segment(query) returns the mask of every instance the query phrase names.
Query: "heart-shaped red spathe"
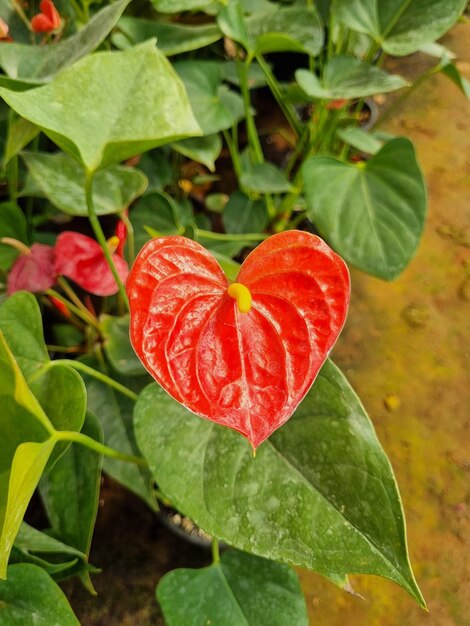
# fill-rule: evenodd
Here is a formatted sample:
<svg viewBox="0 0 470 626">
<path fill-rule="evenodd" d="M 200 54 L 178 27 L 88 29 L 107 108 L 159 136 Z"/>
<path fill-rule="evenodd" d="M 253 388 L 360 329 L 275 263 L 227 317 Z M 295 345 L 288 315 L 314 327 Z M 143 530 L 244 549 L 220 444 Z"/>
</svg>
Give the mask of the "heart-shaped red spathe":
<svg viewBox="0 0 470 626">
<path fill-rule="evenodd" d="M 198 243 L 180 236 L 161 237 L 150 241 L 143 247 L 130 272 L 127 283 L 131 314 L 130 334 L 132 345 L 147 370 L 170 395 L 195 414 L 242 432 L 255 448 L 290 417 L 309 389 L 331 349 L 344 323 L 349 302 L 350 284 L 347 266 L 319 237 L 295 230 L 274 235 L 263 242 L 246 258 L 236 280 L 250 291 L 252 300 L 249 312 L 241 312 L 236 299 L 228 294 L 229 283 L 216 259 Z"/>
</svg>

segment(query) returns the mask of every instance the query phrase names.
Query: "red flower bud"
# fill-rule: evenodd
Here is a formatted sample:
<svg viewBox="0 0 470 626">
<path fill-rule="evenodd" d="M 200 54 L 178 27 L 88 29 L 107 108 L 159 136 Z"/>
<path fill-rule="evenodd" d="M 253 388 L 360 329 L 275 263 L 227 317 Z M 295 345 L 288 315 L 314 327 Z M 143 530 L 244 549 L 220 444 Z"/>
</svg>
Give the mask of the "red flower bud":
<svg viewBox="0 0 470 626">
<path fill-rule="evenodd" d="M 21 254 L 16 260 L 9 274 L 7 284 L 7 293 L 10 295 L 19 290 L 25 290 L 35 293 L 46 291 L 54 284 L 56 275 L 54 271 L 54 247 L 42 244 L 36 243 L 32 245 L 29 254 Z"/>
<path fill-rule="evenodd" d="M 41 12 L 34 16 L 31 21 L 31 27 L 34 33 L 49 33 L 59 28 L 61 24 L 61 18 L 52 0 L 42 0 L 40 4 L 40 10 Z"/>
<path fill-rule="evenodd" d="M 49 296 L 49 299 L 51 303 L 60 313 L 66 317 L 70 318 L 71 317 L 71 313 L 67 306 L 62 301 L 57 298 L 53 296 Z"/>
<path fill-rule="evenodd" d="M 335 99 L 337 100 L 332 100 L 327 104 L 326 108 L 329 110 L 338 110 L 344 107 L 349 101 L 346 99 Z"/>
<path fill-rule="evenodd" d="M 108 296 L 117 293 L 118 287 L 100 245 L 90 237 L 76 232 L 66 231 L 58 236 L 55 248 L 56 257 L 55 264 L 55 270 L 58 275 L 62 275 L 71 279 L 86 291 L 99 296 Z M 128 274 L 128 267 L 126 262 L 115 253 L 112 257 L 120 278 L 124 283 Z"/>
</svg>

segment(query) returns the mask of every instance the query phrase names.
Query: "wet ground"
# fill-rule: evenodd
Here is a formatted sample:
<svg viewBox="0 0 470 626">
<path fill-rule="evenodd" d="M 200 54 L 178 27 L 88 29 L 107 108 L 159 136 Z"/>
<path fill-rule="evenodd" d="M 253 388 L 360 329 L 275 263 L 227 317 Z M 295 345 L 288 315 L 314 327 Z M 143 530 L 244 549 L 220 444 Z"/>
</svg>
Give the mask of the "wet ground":
<svg viewBox="0 0 470 626">
<path fill-rule="evenodd" d="M 352 577 L 353 586 L 365 599 L 343 592 L 313 573 L 300 571 L 312 626 L 470 626 L 470 567 L 469 552 L 470 524 L 469 454 L 470 358 L 470 212 L 468 206 L 470 183 L 470 106 L 463 96 L 449 80 L 438 75 L 422 85 L 391 120 L 387 129 L 412 138 L 428 184 L 430 201 L 429 218 L 418 254 L 404 273 L 394 283 L 386 283 L 353 271 L 352 303 L 348 323 L 335 349 L 334 357 L 353 384 L 372 418 L 379 437 L 395 469 L 406 513 L 411 559 L 418 580 L 428 604 L 429 614 L 422 610 L 395 584 L 375 577 Z M 153 626 L 163 623 L 153 596 L 158 577 L 167 570 L 182 566 L 199 567 L 209 562 L 209 554 L 200 548 L 185 545 L 160 525 L 142 504 L 119 488 L 105 482 L 91 561 L 104 569 L 102 574 L 93 578 L 99 597 L 91 597 L 75 583 L 65 587 L 82 626 Z M 459 25 L 446 39 L 445 44 L 460 56 L 459 68 L 470 78 L 470 58 L 465 44 L 470 38 L 470 25 Z M 427 64 L 423 56 L 400 60 L 395 70 L 411 76 Z"/>
</svg>

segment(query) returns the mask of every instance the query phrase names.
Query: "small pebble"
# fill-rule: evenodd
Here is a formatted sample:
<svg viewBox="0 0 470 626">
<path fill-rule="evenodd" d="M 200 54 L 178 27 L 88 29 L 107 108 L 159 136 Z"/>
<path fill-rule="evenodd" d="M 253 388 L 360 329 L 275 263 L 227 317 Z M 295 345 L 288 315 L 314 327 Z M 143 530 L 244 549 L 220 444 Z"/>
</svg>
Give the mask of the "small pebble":
<svg viewBox="0 0 470 626">
<path fill-rule="evenodd" d="M 394 412 L 399 409 L 401 405 L 401 401 L 399 397 L 395 394 L 389 394 L 385 396 L 384 401 L 385 408 L 390 412 Z"/>
</svg>

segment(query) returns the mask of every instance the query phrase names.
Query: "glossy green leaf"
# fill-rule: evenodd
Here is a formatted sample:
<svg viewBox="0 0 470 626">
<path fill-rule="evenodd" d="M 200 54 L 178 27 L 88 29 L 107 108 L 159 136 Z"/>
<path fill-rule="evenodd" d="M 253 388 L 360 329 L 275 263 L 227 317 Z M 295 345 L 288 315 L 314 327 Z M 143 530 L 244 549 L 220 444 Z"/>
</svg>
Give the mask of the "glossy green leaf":
<svg viewBox="0 0 470 626">
<path fill-rule="evenodd" d="M 261 55 L 276 52 L 295 52 L 309 54 L 315 57 L 320 51 L 323 44 L 323 31 L 319 17 L 314 8 L 300 7 L 281 7 L 274 11 L 255 14 L 246 20 L 247 27 L 250 44 L 250 51 L 253 55 L 257 54 Z"/>
<path fill-rule="evenodd" d="M 8 567 L 8 579 L 0 582 L 0 623 L 4 626 L 80 626 L 79 622 L 75 616 L 66 598 L 60 589 L 47 573 L 37 566 L 29 564 L 16 564 Z"/>
<path fill-rule="evenodd" d="M 80 161 L 90 172 L 166 143 L 201 134 L 193 115 L 183 85 L 164 56 L 155 47 L 153 40 L 124 52 L 100 52 L 89 56 L 59 74 L 52 83 L 27 92 L 14 92 L 0 87 L 0 94 L 17 113 L 39 126 L 57 145 Z"/>
<path fill-rule="evenodd" d="M 215 172 L 215 162 L 219 155 L 222 149 L 222 140 L 219 134 L 214 134 L 201 137 L 191 138 L 172 144 L 173 149 L 192 160 L 199 162 L 206 166 L 211 172 Z"/>
<path fill-rule="evenodd" d="M 138 450 L 135 444 L 132 421 L 132 415 L 135 404 L 128 398 L 116 393 L 113 389 L 96 379 L 84 375 L 88 396 L 88 407 L 97 417 L 103 430 L 105 444 L 126 454 L 138 454 Z M 152 482 L 148 470 L 130 463 L 126 463 L 107 457 L 103 461 L 103 468 L 106 473 L 138 496 L 149 505 L 151 509 L 156 510 L 155 498 L 152 492 Z M 90 358 L 86 358 L 85 363 L 98 369 L 98 364 Z M 129 387 L 133 386 L 127 381 L 121 381 Z M 148 377 L 142 380 L 147 381 Z"/>
<path fill-rule="evenodd" d="M 336 134 L 339 138 L 356 149 L 371 155 L 376 154 L 382 147 L 384 142 L 379 139 L 372 133 L 367 132 L 360 128 L 355 126 L 349 126 L 337 129 Z"/>
<path fill-rule="evenodd" d="M 86 25 L 70 37 L 53 45 L 35 46 L 16 43 L 0 44 L 0 65 L 10 78 L 36 83 L 50 82 L 58 72 L 72 65 L 97 48 L 106 37 L 114 26 L 130 0 L 119 0 L 107 6 L 94 15 Z"/>
<path fill-rule="evenodd" d="M 177 23 L 165 23 L 139 18 L 125 16 L 120 19 L 117 26 L 117 31 L 112 38 L 113 43 L 121 48 L 126 48 L 143 42 L 151 38 L 156 38 L 158 47 L 167 57 L 199 49 L 217 41 L 222 37 L 222 33 L 216 24 L 205 24 L 201 25 L 193 24 L 189 26 Z"/>
<path fill-rule="evenodd" d="M 200 570 L 188 569 L 179 569 L 171 571 L 160 580 L 157 589 L 157 598 L 161 605 L 167 626 L 199 626 L 203 624 L 214 626 L 259 626 L 264 623 L 273 626 L 309 626 L 305 602 L 297 576 L 288 566 L 241 552 L 232 550 L 223 553 L 220 562 Z"/>
<path fill-rule="evenodd" d="M 102 456 L 82 445 L 74 443 L 69 448 L 65 454 L 56 462 L 52 469 L 45 473 L 40 482 L 40 493 L 55 536 L 69 545 L 88 555 L 90 548 L 98 506 L 102 461 Z M 103 435 L 98 420 L 92 413 L 88 411 L 82 433 L 97 441 L 102 441 Z"/>
<path fill-rule="evenodd" d="M 222 218 L 225 230 L 229 233 L 252 233 L 261 232 L 266 228 L 269 218 L 266 207 L 264 202 L 260 200 L 253 200 L 241 192 L 238 191 L 232 194 L 224 209 Z"/>
<path fill-rule="evenodd" d="M 320 233 L 343 258 L 360 269 L 380 278 L 391 280 L 400 274 L 410 261 L 417 248 L 426 217 L 426 195 L 425 184 L 411 142 L 404 138 L 398 138 L 389 142 L 368 161 L 357 165 L 345 163 L 330 157 L 314 157 L 304 163 L 302 172 L 305 185 L 305 195 L 309 209 L 308 216 Z"/>
<path fill-rule="evenodd" d="M 42 318 L 35 296 L 28 292 L 17 292 L 0 305 L 0 328 L 23 374 L 27 379 L 49 362 L 49 357 L 43 337 Z"/>
<path fill-rule="evenodd" d="M 419 603 L 423 602 L 408 562 L 403 514 L 395 480 L 389 463 L 374 433 L 371 423 L 357 397 L 341 373 L 331 362 L 326 362 L 313 386 L 290 420 L 259 447 L 255 459 L 247 441 L 235 432 L 193 415 L 153 383 L 142 392 L 136 405 L 135 422 L 137 441 L 161 489 L 177 508 L 208 532 L 236 547 L 265 557 L 307 567 L 324 574 L 370 573 L 390 578 L 405 588 Z"/>
<path fill-rule="evenodd" d="M 217 5 L 217 0 L 151 0 L 152 5 L 158 12 L 165 13 L 177 13 L 183 11 L 195 11 L 201 9 L 205 9 L 212 5 Z"/>
<path fill-rule="evenodd" d="M 397 75 L 392 75 L 364 61 L 352 57 L 338 56 L 330 59 L 325 66 L 321 80 L 316 74 L 305 69 L 298 69 L 295 74 L 297 82 L 309 97 L 321 99 L 348 99 L 364 97 L 379 93 L 383 93 L 399 89 L 408 85 L 407 81 Z"/>
<path fill-rule="evenodd" d="M 32 178 L 42 192 L 56 208 L 70 215 L 77 216 L 88 216 L 85 193 L 85 172 L 76 160 L 63 153 L 48 153 L 33 152 L 21 154 Z M 103 215 L 117 213 L 125 209 L 138 197 L 143 194 L 148 184 L 147 177 L 137 169 L 114 165 L 98 171 L 94 178 L 93 187 L 94 206 L 98 215 Z"/>
<path fill-rule="evenodd" d="M 455 23 L 467 4 L 466 0 L 337 0 L 335 7 L 336 14 L 343 24 L 355 31 L 369 35 L 388 53 L 399 56 L 409 54 L 418 50 L 422 45 L 435 41 L 440 37 Z"/>
<path fill-rule="evenodd" d="M 198 123 L 202 130 L 204 135 L 209 135 L 231 127 L 239 121 L 244 115 L 243 103 L 240 96 L 231 91 L 222 83 L 223 75 L 220 65 L 216 61 L 193 60 L 177 61 L 174 66 L 186 87 L 194 114 Z"/>
<path fill-rule="evenodd" d="M 136 355 L 130 343 L 129 334 L 129 315 L 119 317 L 108 315 L 103 315 L 100 319 L 102 331 L 104 336 L 103 347 L 107 357 L 115 371 L 124 376 L 143 376 L 146 372 L 141 362 Z"/>
<path fill-rule="evenodd" d="M 40 132 L 39 128 L 24 118 L 18 117 L 9 124 L 7 137 L 3 159 L 3 168 L 15 156 L 19 154 Z"/>
<path fill-rule="evenodd" d="M 247 189 L 259 193 L 263 193 L 275 194 L 288 192 L 292 189 L 291 185 L 283 172 L 273 164 L 269 163 L 252 164 L 247 170 L 243 172 L 240 178 L 240 184 Z"/>
<path fill-rule="evenodd" d="M 16 203 L 11 202 L 0 203 L 0 238 L 5 237 L 13 238 L 25 243 L 27 242 L 27 226 L 25 217 L 23 212 Z M 0 269 L 8 270 L 19 253 L 15 248 L 0 243 Z"/>
<path fill-rule="evenodd" d="M 468 99 L 470 99 L 470 83 L 462 74 L 459 70 L 455 63 L 449 62 L 443 66 L 441 72 L 455 84 L 466 97 Z"/>
</svg>

